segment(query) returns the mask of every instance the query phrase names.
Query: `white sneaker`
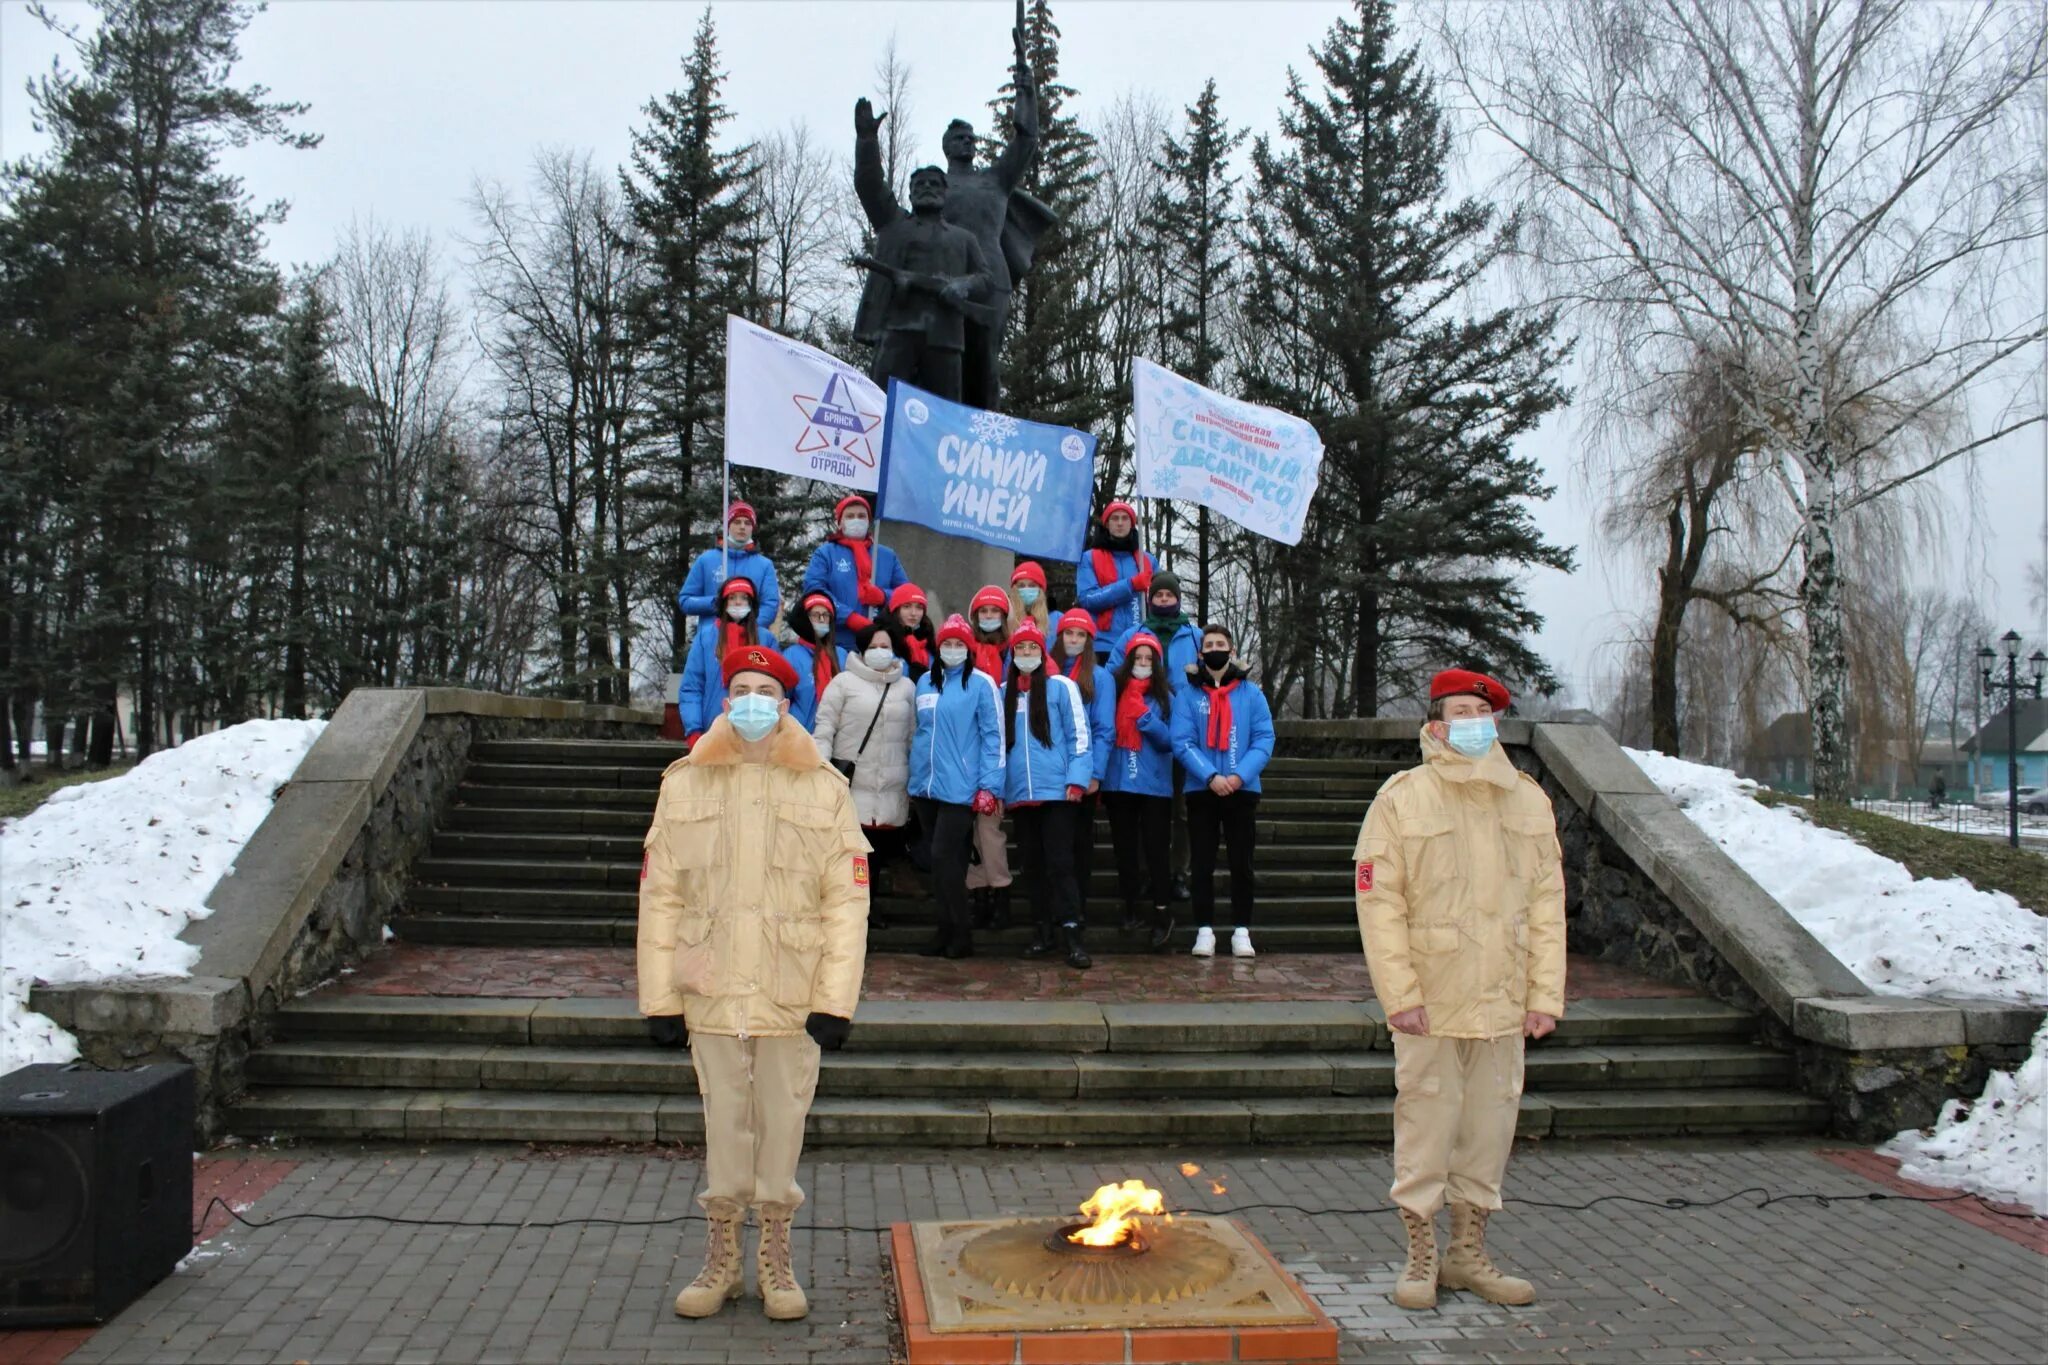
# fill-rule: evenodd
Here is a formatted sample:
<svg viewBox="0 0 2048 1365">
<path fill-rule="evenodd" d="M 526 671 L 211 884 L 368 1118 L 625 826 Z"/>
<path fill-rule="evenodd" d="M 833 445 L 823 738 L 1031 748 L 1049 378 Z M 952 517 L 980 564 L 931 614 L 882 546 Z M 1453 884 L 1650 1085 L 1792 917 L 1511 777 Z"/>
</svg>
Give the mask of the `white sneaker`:
<svg viewBox="0 0 2048 1365">
<path fill-rule="evenodd" d="M 1234 957 L 1247 958 L 1256 956 L 1247 927 L 1236 927 L 1233 932 L 1231 940 L 1231 952 Z"/>
<path fill-rule="evenodd" d="M 1213 957 L 1215 952 L 1215 939 L 1212 927 L 1204 926 L 1198 929 L 1194 945 L 1192 949 L 1192 955 L 1200 957 Z"/>
</svg>

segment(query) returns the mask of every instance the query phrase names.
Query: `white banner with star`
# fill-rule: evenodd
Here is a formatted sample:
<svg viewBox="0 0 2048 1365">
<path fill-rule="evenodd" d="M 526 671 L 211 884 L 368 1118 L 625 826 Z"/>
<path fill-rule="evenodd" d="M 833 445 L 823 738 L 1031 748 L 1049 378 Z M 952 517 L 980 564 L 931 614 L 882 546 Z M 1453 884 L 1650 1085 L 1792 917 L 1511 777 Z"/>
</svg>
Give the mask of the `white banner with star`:
<svg viewBox="0 0 2048 1365">
<path fill-rule="evenodd" d="M 879 484 L 881 431 L 885 407 L 883 391 L 857 368 L 821 350 L 728 315 L 725 410 L 726 460 L 731 464 L 768 469 L 873 493 Z"/>
</svg>

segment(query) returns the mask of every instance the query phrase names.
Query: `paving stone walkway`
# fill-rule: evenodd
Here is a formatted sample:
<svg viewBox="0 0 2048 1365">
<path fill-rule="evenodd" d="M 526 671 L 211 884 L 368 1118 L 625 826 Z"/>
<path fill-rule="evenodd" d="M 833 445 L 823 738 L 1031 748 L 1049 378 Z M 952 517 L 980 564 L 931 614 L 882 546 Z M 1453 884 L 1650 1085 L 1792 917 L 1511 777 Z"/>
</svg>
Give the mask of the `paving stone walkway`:
<svg viewBox="0 0 2048 1365">
<path fill-rule="evenodd" d="M 1252 959 L 1102 955 L 1091 970 L 1079 973 L 1062 965 L 989 957 L 952 961 L 878 952 L 869 956 L 863 983 L 864 1000 L 1074 1000 L 1121 1003 L 1234 1001 L 1261 1002 L 1313 999 L 1372 999 L 1372 988 L 1362 954 L 1264 954 Z M 330 989 L 345 994 L 632 998 L 635 972 L 632 948 L 504 948 L 394 943 L 373 956 Z M 1695 992 L 1595 959 L 1573 955 L 1567 964 L 1568 999 L 1691 997 Z"/>
<path fill-rule="evenodd" d="M 810 1196 L 795 1244 L 814 1310 L 803 1323 L 768 1323 L 751 1297 L 702 1323 L 674 1318 L 669 1301 L 695 1268 L 702 1226 L 471 1229 L 307 1220 L 217 1234 L 171 1278 L 67 1354 L 70 1362 L 532 1362 L 883 1362 L 891 1359 L 891 1312 L 880 1229 L 895 1219 L 1063 1212 L 1101 1182 L 1136 1175 L 1165 1190 L 1170 1207 L 1219 1211 L 1257 1203 L 1357 1209 L 1384 1204 L 1390 1168 L 1385 1149 L 1279 1153 L 830 1153 L 801 1172 Z M 1519 1151 L 1510 1172 L 1511 1198 L 1575 1204 L 1601 1194 L 1710 1199 L 1752 1186 L 1837 1196 L 1828 1208 L 1801 1201 L 1758 1209 L 1754 1196 L 1683 1212 L 1613 1201 L 1588 1211 L 1550 1211 L 1514 1204 L 1494 1225 L 1497 1256 L 1537 1282 L 1542 1302 L 1525 1310 L 1498 1309 L 1456 1294 L 1434 1313 L 1402 1314 L 1385 1300 L 1401 1255 L 1395 1219 L 1252 1208 L 1241 1215 L 1341 1325 L 1344 1360 L 1429 1362 L 1545 1358 L 1575 1362 L 2036 1360 L 2045 1330 L 2041 1251 L 1955 1215 L 1955 1207 L 1862 1201 L 1882 1183 L 1803 1144 L 1542 1144 Z M 249 1217 L 315 1212 L 453 1220 L 656 1219 L 690 1212 L 700 1168 L 692 1153 L 651 1151 L 306 1148 Z"/>
</svg>

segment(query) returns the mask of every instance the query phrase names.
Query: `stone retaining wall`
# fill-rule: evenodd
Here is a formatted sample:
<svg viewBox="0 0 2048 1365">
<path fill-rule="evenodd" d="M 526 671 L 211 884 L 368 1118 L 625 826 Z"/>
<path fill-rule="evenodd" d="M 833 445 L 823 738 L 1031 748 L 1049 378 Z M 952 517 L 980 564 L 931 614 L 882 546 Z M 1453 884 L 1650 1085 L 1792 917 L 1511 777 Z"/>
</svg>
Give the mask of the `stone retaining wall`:
<svg viewBox="0 0 2048 1365">
<path fill-rule="evenodd" d="M 653 739 L 659 730 L 659 714 L 453 689 L 357 689 L 347 697 L 208 901 L 213 913 L 180 935 L 201 950 L 192 976 L 37 987 L 29 1003 L 75 1035 L 86 1061 L 109 1068 L 172 1058 L 190 1062 L 198 1075 L 201 1138 L 211 1141 L 223 1106 L 240 1094 L 248 1049 L 265 1040 L 267 1023 L 284 1001 L 352 965 L 382 942 L 385 926 L 401 903 L 414 860 L 423 853 L 467 766 L 472 745 L 481 740 L 524 738 Z"/>
</svg>

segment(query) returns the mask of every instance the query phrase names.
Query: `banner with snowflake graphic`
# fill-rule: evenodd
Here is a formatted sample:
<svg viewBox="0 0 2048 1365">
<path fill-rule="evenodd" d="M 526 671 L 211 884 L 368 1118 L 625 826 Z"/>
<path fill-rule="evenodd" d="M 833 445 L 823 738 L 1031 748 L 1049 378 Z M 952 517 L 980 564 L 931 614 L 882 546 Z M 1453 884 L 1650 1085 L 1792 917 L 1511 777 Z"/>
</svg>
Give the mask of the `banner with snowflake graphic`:
<svg viewBox="0 0 2048 1365">
<path fill-rule="evenodd" d="M 1137 469 L 1136 493 L 1139 497 L 1181 499 L 1207 506 L 1257 534 L 1291 546 L 1300 542 L 1308 508 L 1318 485 L 1324 445 L 1311 425 L 1276 409 L 1229 398 L 1140 357 L 1133 368 Z"/>
<path fill-rule="evenodd" d="M 1018 419 L 944 399 L 893 379 L 888 387 L 877 516 L 887 520 L 906 521 L 1041 560 L 1077 562 L 1083 550 L 1093 493 L 1096 438 L 1078 430 Z"/>
<path fill-rule="evenodd" d="M 726 459 L 731 464 L 768 469 L 872 492 L 877 484 L 883 401 L 882 389 L 857 368 L 821 350 L 728 315 L 725 412 Z"/>
</svg>

